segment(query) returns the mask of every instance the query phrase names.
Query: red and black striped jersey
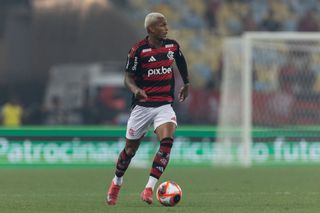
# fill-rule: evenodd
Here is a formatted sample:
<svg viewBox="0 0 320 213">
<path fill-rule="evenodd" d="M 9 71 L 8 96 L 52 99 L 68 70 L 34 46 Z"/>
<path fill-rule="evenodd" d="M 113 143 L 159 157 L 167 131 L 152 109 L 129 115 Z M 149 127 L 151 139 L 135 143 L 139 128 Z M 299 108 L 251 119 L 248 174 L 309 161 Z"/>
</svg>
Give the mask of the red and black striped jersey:
<svg viewBox="0 0 320 213">
<path fill-rule="evenodd" d="M 134 76 L 135 82 L 137 86 L 145 91 L 148 96 L 147 99 L 138 100 L 133 97 L 132 101 L 132 105 L 139 105 L 149 107 L 155 107 L 167 104 L 171 104 L 174 100 L 174 75 L 172 66 L 174 61 L 176 61 L 177 66 L 185 83 L 188 83 L 188 79 L 187 66 L 183 55 L 180 50 L 179 44 L 174 40 L 168 39 L 164 39 L 161 47 L 157 48 L 151 47 L 148 41 L 148 37 L 135 44 L 129 52 L 126 67 L 126 72 L 132 73 Z"/>
</svg>

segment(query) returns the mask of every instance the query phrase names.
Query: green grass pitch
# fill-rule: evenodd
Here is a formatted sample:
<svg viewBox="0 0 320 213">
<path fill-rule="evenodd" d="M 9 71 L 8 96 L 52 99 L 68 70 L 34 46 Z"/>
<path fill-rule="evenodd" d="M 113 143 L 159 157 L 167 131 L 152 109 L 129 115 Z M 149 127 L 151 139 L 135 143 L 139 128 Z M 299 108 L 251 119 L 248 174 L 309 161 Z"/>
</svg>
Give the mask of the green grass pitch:
<svg viewBox="0 0 320 213">
<path fill-rule="evenodd" d="M 180 184 L 183 191 L 182 201 L 176 207 L 163 207 L 157 202 L 155 196 L 153 205 L 148 205 L 140 200 L 139 195 L 147 180 L 148 174 L 148 169 L 141 169 L 129 168 L 125 177 L 117 206 L 106 206 L 104 201 L 105 197 L 105 191 L 108 186 L 113 175 L 113 168 L 70 168 L 66 167 L 49 169 L 41 168 L 34 169 L 26 168 L 0 168 L 0 213 L 34 213 L 38 212 L 45 213 L 49 212 L 70 213 L 121 212 L 125 213 L 162 212 L 181 212 L 186 213 L 217 212 L 226 213 L 230 212 L 243 213 L 255 213 L 260 212 L 275 213 L 288 212 L 315 213 L 320 211 L 320 167 L 257 167 L 248 169 L 236 168 L 194 168 L 175 168 L 169 166 L 159 183 L 165 180 L 173 180 Z"/>
</svg>

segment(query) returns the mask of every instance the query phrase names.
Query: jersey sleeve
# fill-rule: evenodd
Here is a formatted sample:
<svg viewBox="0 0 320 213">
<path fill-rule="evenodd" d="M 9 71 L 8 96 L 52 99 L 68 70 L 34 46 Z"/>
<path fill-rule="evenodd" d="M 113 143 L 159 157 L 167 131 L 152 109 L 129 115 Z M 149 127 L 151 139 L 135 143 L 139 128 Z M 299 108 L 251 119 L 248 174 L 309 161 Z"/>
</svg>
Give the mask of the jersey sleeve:
<svg viewBox="0 0 320 213">
<path fill-rule="evenodd" d="M 134 46 L 129 52 L 127 58 L 126 68 L 126 72 L 133 73 L 137 70 L 138 64 L 138 56 L 137 52 L 138 52 L 136 48 Z"/>
<path fill-rule="evenodd" d="M 175 53 L 175 60 L 181 76 L 185 84 L 189 83 L 188 69 L 186 61 L 184 56 L 180 49 L 180 46 L 176 41 L 177 49 Z"/>
</svg>

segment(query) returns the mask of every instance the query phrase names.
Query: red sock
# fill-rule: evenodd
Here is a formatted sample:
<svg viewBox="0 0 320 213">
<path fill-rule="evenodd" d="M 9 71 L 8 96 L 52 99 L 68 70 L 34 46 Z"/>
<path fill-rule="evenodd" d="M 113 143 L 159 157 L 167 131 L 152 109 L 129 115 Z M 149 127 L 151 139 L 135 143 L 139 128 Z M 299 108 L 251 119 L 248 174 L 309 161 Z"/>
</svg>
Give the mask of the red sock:
<svg viewBox="0 0 320 213">
<path fill-rule="evenodd" d="M 170 156 L 171 149 L 173 144 L 173 139 L 171 138 L 165 138 L 160 141 L 160 145 L 159 149 L 154 158 L 154 159 L 150 173 L 150 176 L 152 176 L 158 179 L 159 179 L 168 164 Z"/>
<path fill-rule="evenodd" d="M 124 148 L 121 153 L 120 152 L 119 156 L 116 166 L 116 170 L 115 175 L 118 177 L 122 177 L 127 169 L 130 163 L 133 156 L 129 156 L 126 152 Z"/>
</svg>

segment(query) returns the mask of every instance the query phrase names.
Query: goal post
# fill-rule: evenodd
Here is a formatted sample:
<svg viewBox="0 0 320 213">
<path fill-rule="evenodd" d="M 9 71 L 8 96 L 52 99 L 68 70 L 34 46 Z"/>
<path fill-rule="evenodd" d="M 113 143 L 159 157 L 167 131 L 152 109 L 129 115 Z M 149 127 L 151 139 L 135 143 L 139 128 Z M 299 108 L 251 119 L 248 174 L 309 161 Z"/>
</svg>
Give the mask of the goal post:
<svg viewBox="0 0 320 213">
<path fill-rule="evenodd" d="M 225 147 L 238 146 L 238 152 L 235 158 L 229 162 L 237 162 L 246 167 L 251 166 L 252 162 L 251 149 L 254 142 L 253 135 L 254 128 L 277 128 L 312 125 L 320 124 L 320 117 L 315 115 L 320 113 L 320 103 L 317 92 L 320 94 L 320 79 L 317 74 L 320 73 L 320 33 L 284 32 L 246 32 L 239 38 L 226 38 L 224 42 L 223 56 L 223 73 L 221 91 L 221 99 L 219 113 L 218 132 L 217 141 L 225 145 Z"/>
</svg>

